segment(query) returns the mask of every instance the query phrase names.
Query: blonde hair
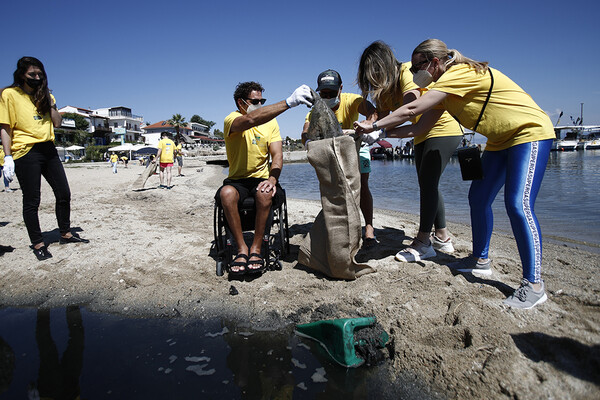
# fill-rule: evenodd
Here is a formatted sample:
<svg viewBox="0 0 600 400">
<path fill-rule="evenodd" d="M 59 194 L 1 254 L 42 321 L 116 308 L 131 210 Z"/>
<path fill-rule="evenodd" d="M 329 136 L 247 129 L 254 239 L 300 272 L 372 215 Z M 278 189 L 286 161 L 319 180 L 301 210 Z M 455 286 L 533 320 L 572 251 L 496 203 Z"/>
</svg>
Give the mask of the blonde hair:
<svg viewBox="0 0 600 400">
<path fill-rule="evenodd" d="M 445 43 L 438 39 L 428 39 L 419 44 L 413 51 L 412 55 L 421 54 L 426 57 L 427 60 L 432 60 L 435 56 L 442 61 L 446 69 L 455 64 L 467 64 L 475 68 L 478 73 L 486 72 L 488 68 L 488 62 L 477 61 L 469 58 L 461 54 L 458 50 L 452 49 L 448 49 Z"/>
<path fill-rule="evenodd" d="M 375 41 L 364 50 L 360 59 L 356 81 L 361 91 L 363 98 L 370 97 L 378 107 L 388 98 L 396 94 L 401 92 L 400 83 L 401 64 L 396 58 L 392 50 L 387 44 L 382 41 Z"/>
</svg>

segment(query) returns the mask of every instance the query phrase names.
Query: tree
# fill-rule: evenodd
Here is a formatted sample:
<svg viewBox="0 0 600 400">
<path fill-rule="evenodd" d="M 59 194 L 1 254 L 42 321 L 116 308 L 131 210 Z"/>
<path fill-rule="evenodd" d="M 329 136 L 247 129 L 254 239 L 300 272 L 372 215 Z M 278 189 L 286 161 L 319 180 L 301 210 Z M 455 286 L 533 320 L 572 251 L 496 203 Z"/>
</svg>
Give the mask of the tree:
<svg viewBox="0 0 600 400">
<path fill-rule="evenodd" d="M 224 133 L 219 130 L 220 129 L 215 129 L 213 133 L 216 137 L 222 138 L 224 137 Z"/>
<path fill-rule="evenodd" d="M 180 129 L 183 127 L 187 127 L 189 123 L 185 122 L 185 117 L 184 117 L 180 114 L 174 114 L 167 122 L 167 123 L 175 128 L 178 137 L 180 134 Z"/>
<path fill-rule="evenodd" d="M 215 122 L 206 120 L 199 116 L 199 115 L 196 114 L 191 117 L 190 121 L 195 123 L 199 123 L 204 125 L 207 126 L 209 131 L 216 123 Z"/>
<path fill-rule="evenodd" d="M 65 113 L 61 116 L 65 119 L 70 119 L 75 121 L 75 128 L 78 130 L 82 130 L 84 131 L 88 129 L 89 125 L 88 121 L 82 116 L 78 114 L 72 113 Z"/>
</svg>

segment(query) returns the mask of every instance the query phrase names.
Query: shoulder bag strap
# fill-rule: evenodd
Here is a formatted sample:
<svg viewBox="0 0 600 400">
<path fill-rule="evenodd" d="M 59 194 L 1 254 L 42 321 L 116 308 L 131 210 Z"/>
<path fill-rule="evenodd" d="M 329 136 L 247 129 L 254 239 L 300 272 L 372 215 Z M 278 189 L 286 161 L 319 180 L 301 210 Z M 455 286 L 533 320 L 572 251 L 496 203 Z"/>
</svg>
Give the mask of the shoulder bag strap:
<svg viewBox="0 0 600 400">
<path fill-rule="evenodd" d="M 491 68 L 488 67 L 488 71 L 490 74 L 491 81 L 490 88 L 487 95 L 486 99 L 484 103 L 477 121 L 474 127 L 473 126 L 473 131 L 476 131 L 479 124 L 483 115 L 485 109 L 489 101 L 492 91 L 494 83 L 494 78 L 492 73 Z"/>
</svg>

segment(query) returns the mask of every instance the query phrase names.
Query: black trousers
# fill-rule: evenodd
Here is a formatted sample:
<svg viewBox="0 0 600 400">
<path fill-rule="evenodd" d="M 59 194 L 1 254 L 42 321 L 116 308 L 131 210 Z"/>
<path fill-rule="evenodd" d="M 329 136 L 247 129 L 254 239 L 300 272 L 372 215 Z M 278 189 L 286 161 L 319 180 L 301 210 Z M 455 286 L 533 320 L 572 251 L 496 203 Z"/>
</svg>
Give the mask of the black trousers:
<svg viewBox="0 0 600 400">
<path fill-rule="evenodd" d="M 30 240 L 33 245 L 43 242 L 43 238 L 39 222 L 38 213 L 41 196 L 41 177 L 44 177 L 53 190 L 56 201 L 55 211 L 59 229 L 61 235 L 70 231 L 70 204 L 71 194 L 65 172 L 53 142 L 36 143 L 26 155 L 15 160 L 15 171 L 23 196 L 23 216 Z"/>
<path fill-rule="evenodd" d="M 445 168 L 453 153 L 462 139 L 462 136 L 448 136 L 446 137 L 436 137 L 430 138 L 421 143 L 415 145 L 415 161 L 420 189 L 420 224 L 419 231 L 424 232 L 430 232 L 433 225 L 437 229 L 441 229 L 446 228 L 445 209 L 442 193 L 438 189 L 440 178 Z"/>
</svg>

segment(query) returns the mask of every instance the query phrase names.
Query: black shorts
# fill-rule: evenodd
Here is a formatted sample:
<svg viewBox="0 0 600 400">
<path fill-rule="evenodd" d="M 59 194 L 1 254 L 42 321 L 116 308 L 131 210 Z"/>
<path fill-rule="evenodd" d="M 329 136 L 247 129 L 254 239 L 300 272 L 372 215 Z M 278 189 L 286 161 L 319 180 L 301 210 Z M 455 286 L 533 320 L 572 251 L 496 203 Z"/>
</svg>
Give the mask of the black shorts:
<svg viewBox="0 0 600 400">
<path fill-rule="evenodd" d="M 223 186 L 228 186 L 226 185 L 232 186 L 238 191 L 239 197 L 238 206 L 242 206 L 243 200 L 250 196 L 254 197 L 256 193 L 258 184 L 267 179 L 259 178 L 254 178 L 232 179 L 227 178 L 223 181 L 223 185 L 217 192 L 214 199 L 220 204 L 220 192 Z M 272 206 L 277 209 L 283 202 L 285 198 L 283 189 L 277 182 L 275 195 L 273 198 Z"/>
</svg>

